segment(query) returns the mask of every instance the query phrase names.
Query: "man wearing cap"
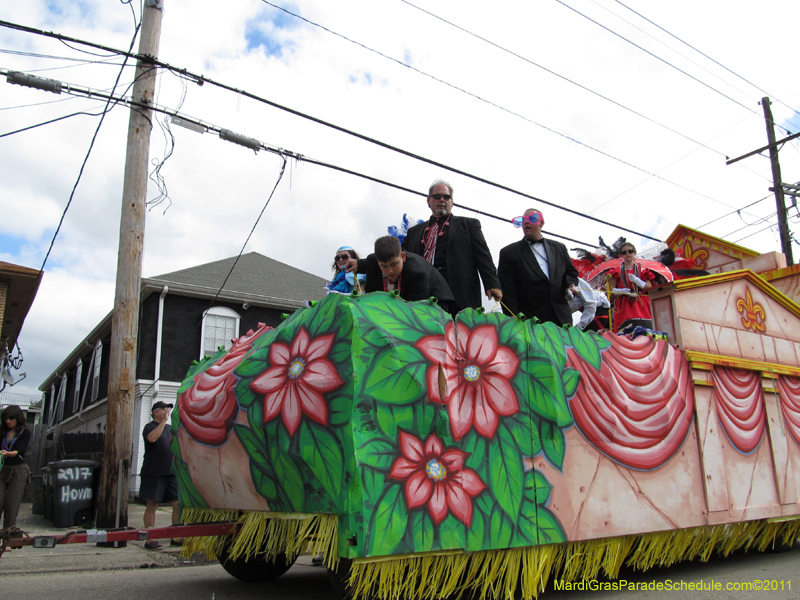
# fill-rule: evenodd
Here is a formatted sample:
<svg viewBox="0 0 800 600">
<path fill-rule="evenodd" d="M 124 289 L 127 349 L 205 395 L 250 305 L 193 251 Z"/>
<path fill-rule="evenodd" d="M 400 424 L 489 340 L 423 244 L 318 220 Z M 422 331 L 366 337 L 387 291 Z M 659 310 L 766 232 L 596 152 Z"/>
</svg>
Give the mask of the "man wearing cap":
<svg viewBox="0 0 800 600">
<path fill-rule="evenodd" d="M 459 217 L 451 214 L 453 203 L 453 189 L 449 183 L 437 179 L 430 187 L 427 202 L 432 214 L 430 220 L 411 227 L 402 243 L 403 250 L 423 256 L 446 280 L 455 300 L 455 312 L 468 308 L 479 308 L 481 304 L 481 280 L 487 297 L 499 300 L 503 297 L 493 261 L 478 220 L 473 218 Z"/>
<path fill-rule="evenodd" d="M 170 448 L 171 436 L 169 425 L 170 412 L 174 405 L 159 401 L 152 406 L 151 412 L 153 420 L 145 426 L 142 433 L 144 440 L 144 457 L 140 475 L 141 479 L 139 497 L 147 502 L 143 518 L 145 528 L 154 528 L 156 511 L 160 503 L 169 503 L 172 507 L 172 524 L 177 524 L 179 520 L 178 489 L 177 479 L 171 469 L 173 456 Z M 155 539 L 145 543 L 145 549 L 157 549 L 162 546 Z M 173 539 L 171 545 L 181 546 L 181 541 Z"/>
<path fill-rule="evenodd" d="M 544 222 L 543 214 L 535 209 L 527 209 L 522 217 L 516 217 L 513 221 L 514 225 L 523 229 L 524 236 L 522 240 L 513 243 L 501 249 L 498 266 L 498 276 L 504 293 L 505 313 L 515 315 L 521 312 L 528 318 L 536 317 L 543 322 L 552 322 L 558 325 L 571 324 L 572 320 L 568 297 L 573 289 L 577 293 L 578 273 L 564 244 L 543 238 L 541 232 Z"/>
</svg>

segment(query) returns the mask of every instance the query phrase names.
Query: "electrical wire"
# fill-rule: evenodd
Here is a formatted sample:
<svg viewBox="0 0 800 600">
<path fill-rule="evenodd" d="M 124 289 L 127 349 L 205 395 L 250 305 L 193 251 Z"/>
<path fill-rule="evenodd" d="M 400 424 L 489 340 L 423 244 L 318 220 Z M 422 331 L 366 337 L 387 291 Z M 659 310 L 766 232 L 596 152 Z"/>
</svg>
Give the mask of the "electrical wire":
<svg viewBox="0 0 800 600">
<path fill-rule="evenodd" d="M 449 171 L 496 188 L 506 191 L 590 220 L 655 241 L 662 241 L 649 235 L 629 229 L 546 200 L 456 168 L 444 164 L 348 129 L 288 107 L 282 105 L 257 95 L 202 76 L 191 73 L 184 69 L 180 69 L 151 57 L 133 55 L 144 61 L 148 61 L 154 66 L 162 67 L 178 75 L 192 79 L 199 84 L 205 83 L 240 95 L 249 98 L 356 138 L 414 159 Z M 41 35 L 56 36 L 61 34 L 51 34 L 47 32 L 40 32 Z M 14 28 L 22 27 L 25 31 L 31 28 L 9 24 Z M 6 26 L 6 22 L 0 21 L 0 26 Z M 99 93 L 93 94 L 102 97 Z M 125 51 L 119 51 L 122 55 Z M 71 86 L 74 92 L 75 87 Z"/>
<path fill-rule="evenodd" d="M 748 84 L 755 88 L 768 97 L 773 97 L 772 95 L 754 83 L 745 78 L 697 48 L 653 21 L 625 4 L 619 0 L 613 0 L 625 8 L 665 33 L 688 47 Z M 797 114 L 800 114 L 797 110 L 781 101 L 777 101 Z"/>
<path fill-rule="evenodd" d="M 465 33 L 550 74 L 622 109 L 702 147 L 722 156 L 725 154 L 674 129 L 623 104 L 579 83 L 528 58 L 506 48 L 469 30 L 406 0 L 398 0 L 401 2 L 426 14 L 448 25 Z"/>
<path fill-rule="evenodd" d="M 281 155 L 282 161 L 282 165 L 281 170 L 270 194 L 262 208 L 243 244 L 241 249 L 224 280 L 206 309 L 203 313 L 204 316 L 210 308 L 211 309 L 224 289 L 224 287 L 234 270 L 245 249 L 273 196 L 284 175 L 287 163 L 287 159 L 286 155 Z M 183 351 L 196 331 L 203 324 L 201 319 L 186 337 L 185 341 L 179 350 L 174 354 L 173 359 L 168 366 L 166 371 L 170 371 L 175 362 L 183 355 Z M 147 393 L 161 378 L 157 378 L 144 390 L 143 395 Z"/>
<path fill-rule="evenodd" d="M 736 214 L 743 210 L 761 202 L 771 197 L 771 195 L 768 195 L 760 199 L 744 206 L 731 212 L 716 218 L 704 224 L 697 227 L 697 229 L 702 229 L 707 226 L 716 222 L 726 217 L 731 215 Z"/>
<path fill-rule="evenodd" d="M 100 116 L 100 120 L 91 139 L 88 149 L 80 168 L 78 175 L 69 196 L 68 201 L 62 212 L 59 221 L 39 270 L 37 285 L 32 286 L 32 290 L 27 302 L 29 306 L 31 305 L 46 265 L 66 216 L 74 198 L 75 193 L 79 184 L 98 135 L 106 116 L 110 110 L 112 101 L 110 98 Z M 131 51 L 138 36 L 141 24 L 138 24 L 132 37 L 129 52 Z M 113 89 L 115 89 L 124 71 L 124 64 L 117 75 Z M 128 61 L 126 57 L 124 62 Z"/>
<path fill-rule="evenodd" d="M 616 32 L 567 4 L 562 0 L 554 0 L 554 1 L 577 14 L 601 28 L 631 45 L 659 61 L 674 69 L 698 83 L 720 95 L 748 111 L 758 114 L 757 112 L 719 90 L 697 78 L 662 58 Z"/>
<path fill-rule="evenodd" d="M 376 50 L 290 11 L 267 0 L 260 0 L 264 3 L 347 41 L 384 58 L 436 81 L 500 110 L 525 121 L 587 149 L 660 180 L 701 197 L 717 202 L 726 206 L 730 206 L 725 203 L 670 180 L 577 139 L 502 106 L 430 74 L 404 62 L 384 54 Z"/>
</svg>

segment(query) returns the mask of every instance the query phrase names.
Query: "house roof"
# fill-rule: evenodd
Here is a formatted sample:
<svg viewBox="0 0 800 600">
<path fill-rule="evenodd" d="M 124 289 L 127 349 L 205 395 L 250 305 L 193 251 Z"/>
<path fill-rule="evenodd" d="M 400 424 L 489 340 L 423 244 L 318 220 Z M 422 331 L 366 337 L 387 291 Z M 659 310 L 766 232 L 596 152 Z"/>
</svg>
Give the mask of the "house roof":
<svg viewBox="0 0 800 600">
<path fill-rule="evenodd" d="M 230 299 L 249 302 L 277 308 L 292 309 L 302 307 L 304 300 L 318 300 L 324 297 L 326 280 L 255 252 L 251 252 L 238 258 L 233 257 L 165 274 L 142 279 L 143 287 L 148 287 L 150 292 L 167 285 L 172 293 L 213 298 L 224 284 L 218 298 L 222 300 Z"/>
<path fill-rule="evenodd" d="M 239 301 L 279 309 L 292 310 L 302 307 L 304 300 L 320 300 L 325 294 L 324 285 L 327 280 L 254 252 L 242 255 L 238 260 L 233 257 L 161 275 L 142 279 L 142 302 L 152 293 L 160 290 L 167 285 L 170 294 L 174 294 L 205 298 L 217 297 L 218 301 Z M 85 337 L 39 387 L 41 391 L 46 391 L 53 382 L 76 363 L 79 357 L 87 353 L 98 340 L 108 335 L 111 330 L 113 310 Z M 225 287 L 220 291 L 224 281 Z"/>
<path fill-rule="evenodd" d="M 11 349 L 17 340 L 25 319 L 30 309 L 39 286 L 41 271 L 34 269 L 0 261 L 0 280 L 8 284 L 5 308 L 0 326 L 0 341 L 5 349 L 5 344 Z"/>
</svg>

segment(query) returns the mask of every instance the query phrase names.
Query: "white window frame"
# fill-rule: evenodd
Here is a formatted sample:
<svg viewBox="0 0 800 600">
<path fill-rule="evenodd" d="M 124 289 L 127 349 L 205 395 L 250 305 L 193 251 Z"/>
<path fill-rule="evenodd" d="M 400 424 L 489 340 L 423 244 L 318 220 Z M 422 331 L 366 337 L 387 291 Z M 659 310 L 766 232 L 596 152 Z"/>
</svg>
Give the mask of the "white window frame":
<svg viewBox="0 0 800 600">
<path fill-rule="evenodd" d="M 83 361 L 79 358 L 76 364 L 75 387 L 73 395 L 73 414 L 80 410 L 82 367 Z"/>
<path fill-rule="evenodd" d="M 93 360 L 92 384 L 91 393 L 91 400 L 92 402 L 97 400 L 99 396 L 99 388 L 100 372 L 102 360 L 102 341 L 98 340 L 95 346 Z"/>
<path fill-rule="evenodd" d="M 203 313 L 202 322 L 200 360 L 207 356 L 212 355 L 217 349 L 216 345 L 210 354 L 205 348 L 207 323 L 209 322 L 208 316 L 231 318 L 235 320 L 234 324 L 233 333 L 229 339 L 222 340 L 227 350 L 232 346 L 231 338 L 238 338 L 241 318 L 239 314 L 229 308 L 223 307 L 212 307 Z"/>
</svg>

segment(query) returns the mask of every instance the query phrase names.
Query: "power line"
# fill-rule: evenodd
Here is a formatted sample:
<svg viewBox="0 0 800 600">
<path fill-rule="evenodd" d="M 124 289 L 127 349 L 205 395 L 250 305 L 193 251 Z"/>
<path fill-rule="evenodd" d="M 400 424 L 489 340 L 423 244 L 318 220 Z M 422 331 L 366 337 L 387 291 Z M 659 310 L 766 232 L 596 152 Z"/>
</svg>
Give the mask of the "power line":
<svg viewBox="0 0 800 600">
<path fill-rule="evenodd" d="M 64 87 L 69 93 L 78 94 L 82 96 L 103 98 L 118 104 L 127 104 L 133 109 L 146 108 L 154 112 L 164 114 L 172 118 L 174 124 L 202 133 L 208 131 L 215 132 L 222 138 L 257 151 L 262 149 L 271 153 L 331 169 L 423 197 L 427 194 L 353 170 L 326 162 L 314 159 L 304 155 L 281 148 L 277 148 L 208 123 L 182 115 L 176 110 L 164 108 L 152 103 L 145 105 L 126 98 L 71 85 Z M 512 219 L 501 217 L 497 215 L 454 202 L 454 206 L 511 224 Z M 549 235 L 580 244 L 589 245 L 585 242 L 545 230 Z M 163 181 L 156 181 L 151 174 L 151 180 L 155 181 L 165 198 L 166 196 L 166 187 Z M 164 161 L 160 161 L 155 170 L 157 179 L 162 179 L 158 173 Z M 156 205 L 164 199 L 159 197 L 147 204 Z M 174 138 L 168 128 L 167 128 L 174 147 Z M 167 153 L 165 160 L 173 153 L 171 148 Z M 616 228 L 625 229 L 618 226 L 611 225 Z"/>
<path fill-rule="evenodd" d="M 701 55 L 719 66 L 738 78 L 747 83 L 765 95 L 770 97 L 774 96 L 713 58 L 687 42 L 681 38 L 667 30 L 648 18 L 628 6 L 619 0 L 613 0 L 625 8 L 680 42 Z M 794 112 L 800 114 L 797 110 L 781 101 L 777 101 Z"/>
<path fill-rule="evenodd" d="M 257 95 L 190 72 L 186 69 L 181 69 L 159 60 L 146 56 L 139 56 L 129 52 L 102 47 L 106 50 L 115 51 L 122 55 L 137 59 L 168 70 L 179 76 L 186 77 L 201 85 L 205 83 L 229 91 L 340 132 L 397 153 L 485 184 L 529 199 L 602 224 L 655 241 L 662 241 L 649 235 L 632 230 L 543 199 L 431 159 L 422 156 L 370 137 L 277 103 Z M 57 39 L 65 38 L 78 43 L 85 43 L 95 48 L 101 45 L 40 30 L 3 21 L 0 21 L 0 25 Z"/>
<path fill-rule="evenodd" d="M 695 77 L 664 59 L 649 51 L 595 20 L 591 18 L 565 3 L 563 0 L 554 0 L 559 4 L 572 11 L 615 36 L 619 38 L 659 61 L 674 69 L 698 83 L 722 96 L 754 114 L 759 113 L 710 85 Z"/>
<path fill-rule="evenodd" d="M 494 42 L 441 17 L 406 0 L 398 0 L 401 2 L 490 45 L 548 73 L 614 105 L 685 139 L 722 156 L 725 154 L 674 129 L 623 104 L 577 82 L 561 74 L 535 62 Z"/>
<path fill-rule="evenodd" d="M 704 224 L 697 227 L 697 229 L 701 229 L 707 226 L 728 216 L 738 213 L 746 208 L 748 208 L 765 200 L 772 197 L 772 195 L 768 195 L 760 199 L 731 212 L 716 218 Z"/>
<path fill-rule="evenodd" d="M 347 41 L 427 77 L 518 118 L 535 125 L 547 131 L 613 160 L 660 180 L 694 194 L 724 205 L 729 206 L 723 202 L 668 179 L 590 145 L 495 103 L 408 64 L 380 52 L 310 20 L 275 4 L 267 0 L 260 0 L 264 3 Z M 696 144 L 703 145 L 692 140 Z"/>
</svg>

